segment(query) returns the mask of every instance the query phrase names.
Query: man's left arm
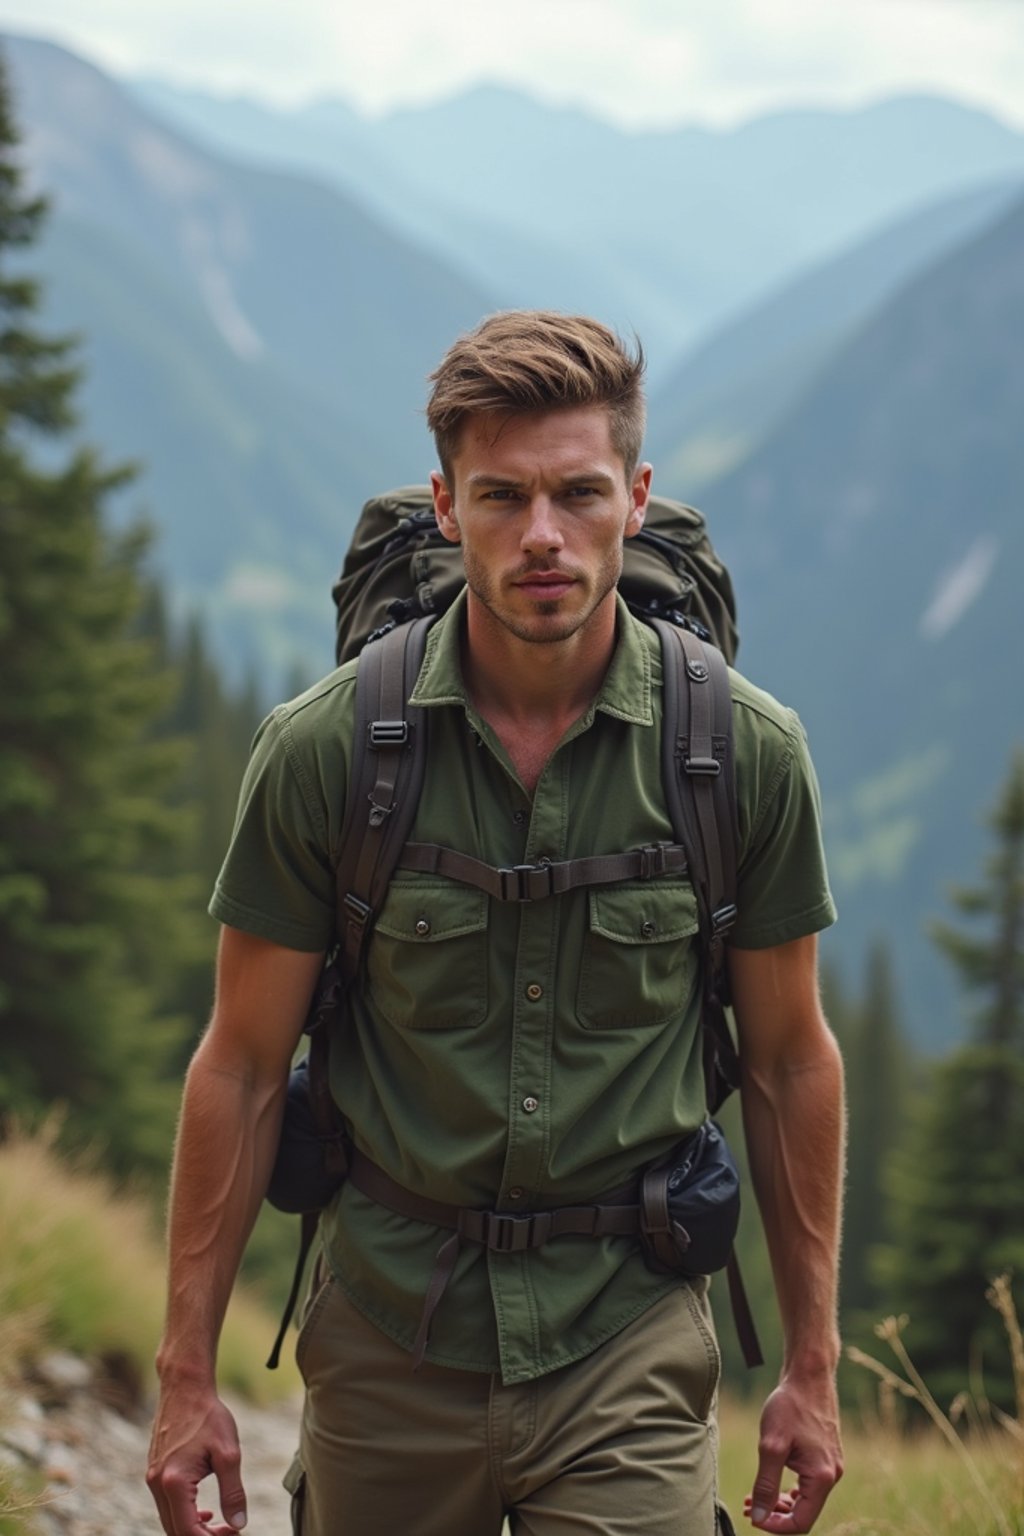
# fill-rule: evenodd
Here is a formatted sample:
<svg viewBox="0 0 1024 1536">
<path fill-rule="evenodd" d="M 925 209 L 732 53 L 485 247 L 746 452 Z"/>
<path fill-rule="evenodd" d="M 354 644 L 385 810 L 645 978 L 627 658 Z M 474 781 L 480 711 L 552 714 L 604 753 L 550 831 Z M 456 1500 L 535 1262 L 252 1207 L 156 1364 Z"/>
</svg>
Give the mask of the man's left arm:
<svg viewBox="0 0 1024 1536">
<path fill-rule="evenodd" d="M 755 1527 L 776 1533 L 807 1533 L 843 1470 L 835 1380 L 840 1347 L 837 1320 L 838 1263 L 845 1132 L 842 1066 L 838 1048 L 822 1013 L 818 991 L 816 935 L 763 949 L 729 949 L 729 970 L 742 1062 L 742 1108 L 751 1173 L 765 1229 L 784 1332 L 784 1358 L 779 1384 L 767 1400 L 761 1419 L 758 1470 L 748 1511 Z M 798 1476 L 793 1494 L 779 1493 L 786 1466 Z"/>
</svg>

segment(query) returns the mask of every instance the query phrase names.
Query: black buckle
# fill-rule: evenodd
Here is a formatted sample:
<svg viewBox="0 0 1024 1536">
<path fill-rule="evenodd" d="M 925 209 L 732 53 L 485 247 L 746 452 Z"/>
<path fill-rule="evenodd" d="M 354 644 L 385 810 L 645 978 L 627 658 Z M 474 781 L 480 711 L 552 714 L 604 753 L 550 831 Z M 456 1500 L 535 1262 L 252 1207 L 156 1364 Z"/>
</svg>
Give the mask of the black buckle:
<svg viewBox="0 0 1024 1536">
<path fill-rule="evenodd" d="M 553 895 L 553 881 L 552 866 L 546 863 L 532 865 L 526 864 L 497 869 L 501 890 L 498 898 L 503 901 L 526 902 L 544 898 Z M 539 880 L 542 889 L 533 889 L 534 883 Z"/>
<path fill-rule="evenodd" d="M 683 761 L 685 770 L 688 774 L 713 777 L 717 777 L 721 771 L 721 764 L 717 758 L 711 757 L 694 757 L 686 756 Z"/>
<path fill-rule="evenodd" d="M 735 904 L 730 903 L 724 905 L 711 914 L 711 923 L 713 934 L 717 937 L 722 937 L 731 930 L 735 923 L 738 915 L 738 910 Z"/>
<path fill-rule="evenodd" d="M 392 746 L 405 746 L 409 738 L 409 723 L 403 720 L 394 721 L 378 720 L 370 723 L 368 728 L 369 747 L 376 749 Z"/>
<path fill-rule="evenodd" d="M 500 1253 L 516 1253 L 543 1244 L 550 1234 L 551 1212 L 540 1212 L 522 1216 L 487 1211 L 484 1221 L 483 1242 L 489 1250 Z"/>
<path fill-rule="evenodd" d="M 668 849 L 677 845 L 658 843 L 644 846 L 639 849 L 640 857 L 640 867 L 639 878 L 643 880 L 653 879 L 664 874 L 666 870 L 666 854 Z"/>
<path fill-rule="evenodd" d="M 350 919 L 356 922 L 360 927 L 364 927 L 371 913 L 371 909 L 369 905 L 350 892 L 344 898 L 342 904 Z"/>
</svg>

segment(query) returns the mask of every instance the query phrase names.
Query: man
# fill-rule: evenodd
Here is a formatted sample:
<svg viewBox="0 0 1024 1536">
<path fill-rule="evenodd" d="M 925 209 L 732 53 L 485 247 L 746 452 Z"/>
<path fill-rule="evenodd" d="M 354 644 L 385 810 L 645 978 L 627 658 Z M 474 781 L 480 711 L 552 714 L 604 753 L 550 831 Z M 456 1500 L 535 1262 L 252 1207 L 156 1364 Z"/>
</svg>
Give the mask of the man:
<svg viewBox="0 0 1024 1536">
<path fill-rule="evenodd" d="M 438 1246 L 438 1228 L 387 1208 L 347 1183 L 322 1220 L 324 1255 L 296 1347 L 307 1390 L 299 1455 L 289 1480 L 302 1536 L 365 1536 L 377 1532 L 496 1536 L 506 1515 L 514 1530 L 692 1536 L 717 1530 L 714 1405 L 719 1365 L 704 1284 L 649 1270 L 634 1238 L 565 1236 L 518 1254 L 464 1245 L 433 1318 L 421 1368 L 409 1369 Z M 430 759 L 413 835 L 503 866 L 633 848 L 672 838 L 660 781 L 660 660 L 656 637 L 617 598 L 623 541 L 642 527 L 653 470 L 639 459 L 643 428 L 642 363 L 595 321 L 540 312 L 496 315 L 456 343 L 435 374 L 428 414 L 442 468 L 432 478 L 437 524 L 463 551 L 468 590 L 432 630 L 413 699 L 430 713 Z M 366 973 L 332 1042 L 331 1087 L 358 1147 L 415 1197 L 512 1213 L 590 1202 L 665 1155 L 704 1118 L 694 893 L 682 876 L 588 889 L 518 907 L 441 877 L 396 872 L 370 942 Z M 216 1341 L 237 1266 L 273 1163 L 289 1064 L 334 926 L 334 860 L 352 757 L 353 664 L 274 713 L 258 737 L 212 911 L 223 923 L 213 1020 L 189 1070 L 172 1187 L 169 1316 L 158 1360 L 162 1388 L 148 1477 L 167 1533 L 239 1530 L 246 1516 L 235 1428 L 214 1387 Z M 817 1001 L 815 933 L 834 919 L 821 854 L 816 785 L 796 717 L 736 676 L 734 702 L 740 832 L 739 915 L 728 960 L 744 1065 L 743 1103 L 751 1166 L 767 1232 L 786 1339 L 784 1371 L 765 1408 L 749 1514 L 758 1529 L 807 1532 L 841 1471 L 836 1401 L 836 1269 L 843 1117 L 840 1060 Z M 215 1471 L 226 1525 L 196 1510 L 196 1485 Z M 779 1491 L 786 1466 L 797 1475 L 795 1491 Z"/>
</svg>

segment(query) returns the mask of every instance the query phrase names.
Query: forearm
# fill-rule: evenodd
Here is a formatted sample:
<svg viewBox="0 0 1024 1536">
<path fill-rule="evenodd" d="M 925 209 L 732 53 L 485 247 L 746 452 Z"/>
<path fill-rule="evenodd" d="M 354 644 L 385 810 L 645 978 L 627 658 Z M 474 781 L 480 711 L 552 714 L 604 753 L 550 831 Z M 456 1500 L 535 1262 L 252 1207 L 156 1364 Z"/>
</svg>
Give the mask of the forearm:
<svg viewBox="0 0 1024 1536">
<path fill-rule="evenodd" d="M 168 1240 L 168 1306 L 164 1336 L 156 1362 L 163 1379 L 181 1376 L 212 1383 L 220 1331 L 241 1258 L 267 1184 L 279 1136 L 285 1085 L 282 1076 L 264 1076 L 242 1056 L 215 1045 L 208 1036 L 197 1052 L 187 1076 L 172 1177 Z"/>
<path fill-rule="evenodd" d="M 837 1292 L 845 1128 L 841 1058 L 832 1036 L 823 1028 L 811 1050 L 797 1051 L 770 1065 L 745 1067 L 742 1100 L 751 1172 L 766 1234 L 783 1325 L 785 1346 L 784 1372 L 833 1372 L 838 1361 Z"/>
</svg>

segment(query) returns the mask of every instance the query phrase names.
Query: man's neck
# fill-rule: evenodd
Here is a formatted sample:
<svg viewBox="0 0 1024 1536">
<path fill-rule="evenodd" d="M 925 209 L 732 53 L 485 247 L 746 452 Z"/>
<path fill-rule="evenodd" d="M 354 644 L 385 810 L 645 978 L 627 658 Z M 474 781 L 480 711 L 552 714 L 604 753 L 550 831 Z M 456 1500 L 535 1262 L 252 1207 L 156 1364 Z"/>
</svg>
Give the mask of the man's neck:
<svg viewBox="0 0 1024 1536">
<path fill-rule="evenodd" d="M 495 724 L 550 727 L 560 724 L 565 728 L 589 707 L 599 691 L 615 650 L 616 614 L 614 595 L 594 613 L 586 626 L 563 641 L 539 643 L 522 640 L 503 627 L 470 592 L 463 652 L 463 671 L 470 698 L 482 717 Z"/>
</svg>

